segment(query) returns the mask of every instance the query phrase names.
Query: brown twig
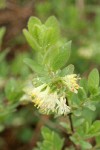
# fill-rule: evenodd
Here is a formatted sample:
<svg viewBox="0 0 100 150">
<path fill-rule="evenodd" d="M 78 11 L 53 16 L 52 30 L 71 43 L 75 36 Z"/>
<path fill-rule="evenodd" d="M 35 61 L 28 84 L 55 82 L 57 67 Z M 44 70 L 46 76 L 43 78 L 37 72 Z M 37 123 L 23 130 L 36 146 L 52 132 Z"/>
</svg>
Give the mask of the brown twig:
<svg viewBox="0 0 100 150">
<path fill-rule="evenodd" d="M 72 133 L 74 133 L 74 129 L 72 119 L 72 113 L 69 113 L 68 116 L 69 118 L 70 126 Z M 66 102 L 67 106 L 69 106 L 68 99 L 66 97 Z"/>
</svg>

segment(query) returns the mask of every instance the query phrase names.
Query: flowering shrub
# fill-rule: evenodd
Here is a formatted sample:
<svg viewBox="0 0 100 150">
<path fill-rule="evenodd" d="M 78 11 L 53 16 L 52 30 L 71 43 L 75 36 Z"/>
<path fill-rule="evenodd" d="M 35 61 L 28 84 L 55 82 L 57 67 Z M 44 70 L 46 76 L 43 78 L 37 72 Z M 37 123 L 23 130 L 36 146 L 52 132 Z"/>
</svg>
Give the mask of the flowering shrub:
<svg viewBox="0 0 100 150">
<path fill-rule="evenodd" d="M 61 122 L 61 126 L 65 127 L 65 133 L 67 130 L 68 137 L 72 142 L 71 146 L 68 149 L 72 150 L 77 149 L 96 149 L 100 148 L 100 121 L 98 120 L 95 121 L 92 116 L 95 112 L 97 105 L 100 104 L 99 100 L 100 98 L 99 74 L 98 69 L 93 69 L 89 75 L 87 80 L 74 73 L 74 66 L 71 64 L 68 65 L 68 60 L 70 56 L 71 46 L 71 42 L 67 42 L 66 39 L 63 39 L 60 34 L 59 24 L 55 17 L 51 16 L 46 21 L 44 24 L 36 17 L 30 17 L 28 24 L 28 30 L 24 29 L 23 32 L 29 44 L 32 48 L 34 53 L 34 59 L 27 58 L 23 61 L 34 71 L 34 78 L 29 80 L 26 84 L 23 89 L 24 93 L 20 100 L 22 102 L 33 102 L 34 106 L 38 108 L 40 113 L 50 115 L 48 114 L 53 114 L 57 117 L 63 116 L 69 118 L 68 123 L 68 127 L 65 122 Z M 62 149 L 64 140 L 63 140 L 55 133 L 46 128 L 42 132 L 44 140 L 43 142 L 38 144 L 38 148 L 35 150 L 48 150 L 46 149 L 55 150 Z M 92 137 L 95 137 L 95 146 L 90 142 Z M 55 145 L 55 138 L 57 143 Z"/>
<path fill-rule="evenodd" d="M 32 137 L 33 130 L 27 127 L 27 123 L 28 121 L 31 125 L 33 122 L 37 123 L 40 119 L 37 115 L 44 116 L 48 116 L 54 119 L 51 120 L 49 118 L 46 123 L 43 119 L 43 122 L 49 127 L 43 127 L 41 131 L 43 138 L 43 142 L 38 142 L 36 148 L 33 150 L 82 150 L 88 149 L 93 150 L 100 150 L 100 121 L 98 117 L 99 112 L 100 100 L 100 90 L 99 71 L 95 68 L 91 71 L 87 78 L 80 75 L 75 72 L 73 64 L 69 64 L 69 58 L 74 59 L 71 55 L 71 41 L 67 41 L 65 38 L 61 37 L 59 26 L 59 24 L 55 17 L 51 16 L 47 20 L 44 24 L 36 17 L 30 17 L 28 24 L 28 29 L 24 29 L 23 32 L 29 44 L 32 48 L 32 51 L 29 53 L 17 54 L 16 58 L 12 62 L 8 63 L 5 58 L 9 52 L 9 48 L 0 53 L 0 132 L 4 131 L 5 127 L 9 128 L 9 125 L 18 127 L 25 125 L 25 131 L 19 132 L 21 140 L 25 142 L 28 141 L 28 138 Z M 0 28 L 0 49 L 2 48 L 1 46 L 4 33 L 5 33 L 5 28 Z M 0 136 L 0 147 L 2 150 L 2 139 Z M 20 111 L 20 107 L 24 107 L 25 105 L 25 110 Z M 33 108 L 37 108 L 35 113 Z M 29 108 L 32 108 L 31 112 Z M 60 133 L 59 128 L 61 131 Z"/>
</svg>

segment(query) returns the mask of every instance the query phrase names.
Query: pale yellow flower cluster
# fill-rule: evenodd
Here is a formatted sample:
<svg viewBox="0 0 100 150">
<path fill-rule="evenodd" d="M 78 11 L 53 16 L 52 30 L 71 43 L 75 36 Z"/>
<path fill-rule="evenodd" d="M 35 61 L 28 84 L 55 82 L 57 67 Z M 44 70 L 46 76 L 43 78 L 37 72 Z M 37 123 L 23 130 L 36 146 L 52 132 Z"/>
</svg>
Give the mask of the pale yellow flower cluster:
<svg viewBox="0 0 100 150">
<path fill-rule="evenodd" d="M 31 86 L 32 87 L 28 87 L 25 89 L 24 90 L 30 98 L 31 100 L 34 104 L 34 106 L 35 106 L 39 109 L 41 113 L 46 114 L 53 113 L 59 116 L 62 115 L 66 115 L 70 112 L 70 108 L 68 105 L 67 107 L 66 100 L 63 96 L 61 97 L 58 96 L 57 92 L 51 93 L 50 91 L 50 87 L 48 86 L 45 85 L 47 84 L 44 84 L 36 88 Z"/>
<path fill-rule="evenodd" d="M 65 93 L 61 95 L 58 94 L 56 90 L 53 92 L 52 93 L 50 88 L 47 84 L 43 84 L 37 87 L 34 87 L 32 84 L 28 86 L 24 89 L 25 95 L 24 97 L 27 97 L 30 101 L 34 103 L 34 106 L 38 108 L 39 109 L 41 113 L 46 114 L 53 113 L 57 115 L 58 116 L 62 115 L 66 115 L 70 112 L 70 108 L 71 107 L 67 106 L 66 102 Z M 76 74 L 71 74 L 73 75 L 68 75 L 64 77 L 61 78 L 63 83 L 66 87 L 66 89 L 70 89 L 68 90 L 75 93 L 77 93 L 79 88 L 80 88 L 77 82 L 80 78 L 78 78 Z"/>
<path fill-rule="evenodd" d="M 63 82 L 71 92 L 73 92 L 77 94 L 78 92 L 78 90 L 80 87 L 77 82 L 79 81 L 77 80 L 81 79 L 75 74 L 70 74 L 72 75 L 67 75 L 64 77 L 62 79 Z"/>
</svg>

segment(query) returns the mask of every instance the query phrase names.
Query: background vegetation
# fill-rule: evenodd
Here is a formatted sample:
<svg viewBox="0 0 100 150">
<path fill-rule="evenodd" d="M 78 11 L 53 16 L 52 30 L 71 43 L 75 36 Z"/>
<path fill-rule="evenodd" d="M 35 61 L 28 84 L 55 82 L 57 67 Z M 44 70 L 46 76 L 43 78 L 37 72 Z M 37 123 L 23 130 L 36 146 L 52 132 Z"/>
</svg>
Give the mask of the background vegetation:
<svg viewBox="0 0 100 150">
<path fill-rule="evenodd" d="M 52 116 L 42 115 L 35 109 L 33 105 L 29 104 L 26 102 L 21 102 L 19 98 L 23 95 L 22 89 L 25 82 L 33 77 L 32 70 L 27 67 L 23 61 L 24 58 L 28 57 L 33 58 L 35 53 L 31 51 L 31 49 L 26 42 L 25 38 L 23 35 L 22 30 L 27 26 L 27 22 L 30 16 L 35 16 L 39 18 L 44 22 L 49 16 L 54 15 L 58 20 L 60 24 L 61 32 L 62 36 L 68 39 L 68 41 L 72 40 L 71 55 L 68 64 L 75 64 L 75 72 L 79 74 L 83 77 L 87 77 L 90 72 L 93 68 L 97 68 L 100 72 L 100 1 L 96 0 L 40 0 L 34 0 L 30 1 L 26 0 L 0 0 L 0 63 L 0 150 L 31 150 L 35 148 L 37 141 L 41 141 L 43 135 L 44 140 L 45 138 L 44 132 L 46 129 L 49 135 L 51 132 L 55 131 L 61 135 L 61 137 L 66 137 L 66 140 L 64 144 L 64 148 L 71 146 L 71 141 L 67 137 L 69 136 L 63 131 L 64 124 L 60 125 L 59 126 L 59 122 L 67 122 L 67 118 L 61 117 L 56 119 Z M 95 113 L 89 109 L 85 116 L 91 121 L 100 119 L 100 105 L 97 105 Z M 52 131 L 46 128 L 42 128 L 42 137 L 41 135 L 41 127 L 45 125 L 54 131 Z M 95 141 L 93 137 L 92 139 L 89 139 L 92 145 L 95 145 Z M 59 137 L 55 132 L 53 139 L 53 142 L 56 136 L 59 142 Z M 61 140 L 59 143 L 62 145 Z"/>
</svg>

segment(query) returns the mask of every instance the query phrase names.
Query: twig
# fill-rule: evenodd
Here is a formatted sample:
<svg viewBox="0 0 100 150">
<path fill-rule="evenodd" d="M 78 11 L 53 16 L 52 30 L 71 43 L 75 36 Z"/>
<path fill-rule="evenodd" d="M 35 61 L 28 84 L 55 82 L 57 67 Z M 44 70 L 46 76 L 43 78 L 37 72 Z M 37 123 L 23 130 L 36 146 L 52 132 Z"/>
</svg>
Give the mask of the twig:
<svg viewBox="0 0 100 150">
<path fill-rule="evenodd" d="M 74 129 L 72 119 L 72 113 L 70 113 L 69 115 L 68 113 L 70 124 L 70 125 L 72 133 L 74 133 Z"/>
<path fill-rule="evenodd" d="M 74 129 L 72 119 L 72 113 L 69 113 L 68 116 L 69 118 L 70 126 L 72 133 L 74 133 Z M 66 102 L 67 106 L 69 106 L 68 99 L 66 97 Z"/>
</svg>

